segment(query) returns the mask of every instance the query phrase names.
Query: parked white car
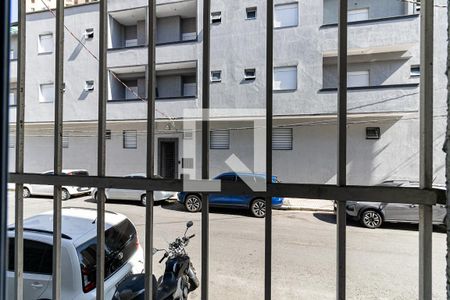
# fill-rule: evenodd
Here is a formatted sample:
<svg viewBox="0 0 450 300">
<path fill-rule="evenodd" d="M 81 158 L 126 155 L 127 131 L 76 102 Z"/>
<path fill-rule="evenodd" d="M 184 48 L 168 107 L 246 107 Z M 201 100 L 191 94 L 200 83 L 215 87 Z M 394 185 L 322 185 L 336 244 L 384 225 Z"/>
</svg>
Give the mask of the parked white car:
<svg viewBox="0 0 450 300">
<path fill-rule="evenodd" d="M 54 191 L 54 187 L 51 185 L 29 184 L 24 184 L 23 195 L 24 199 L 33 196 L 31 195 L 48 196 L 53 196 Z M 76 196 L 91 193 L 92 189 L 88 187 L 62 186 L 62 200 L 67 200 L 73 196 Z M 89 176 L 88 171 L 80 169 L 67 169 L 62 171 L 63 175 L 68 175 Z M 48 171 L 41 174 L 51 175 L 55 173 L 52 171 Z"/>
<path fill-rule="evenodd" d="M 61 299 L 92 300 L 96 299 L 96 221 L 97 213 L 95 209 L 77 208 L 62 208 L 62 228 L 61 263 L 62 276 L 61 287 Z M 51 210 L 50 212 L 39 214 L 24 220 L 24 283 L 23 287 L 24 299 L 52 299 L 52 262 L 53 240 L 53 214 Z M 135 227 L 130 220 L 123 215 L 112 212 L 105 212 L 105 219 L 105 299 L 112 299 L 117 284 L 127 276 L 141 273 L 144 268 L 144 256 Z M 6 299 L 14 299 L 14 227 L 10 227 L 8 231 L 9 243 L 9 266 L 7 274 L 8 294 Z"/>
<path fill-rule="evenodd" d="M 123 189 L 109 188 L 105 190 L 105 195 L 107 200 L 111 199 L 118 200 L 129 200 L 140 201 L 141 205 L 146 206 L 146 191 L 140 190 L 133 190 Z M 154 191 L 154 201 L 162 201 L 167 200 L 175 196 L 175 192 L 159 191 Z M 131 174 L 124 176 L 127 178 L 146 178 L 146 175 L 141 173 L 137 173 L 135 174 Z M 97 189 L 93 189 L 92 193 L 94 200 L 97 201 Z"/>
</svg>

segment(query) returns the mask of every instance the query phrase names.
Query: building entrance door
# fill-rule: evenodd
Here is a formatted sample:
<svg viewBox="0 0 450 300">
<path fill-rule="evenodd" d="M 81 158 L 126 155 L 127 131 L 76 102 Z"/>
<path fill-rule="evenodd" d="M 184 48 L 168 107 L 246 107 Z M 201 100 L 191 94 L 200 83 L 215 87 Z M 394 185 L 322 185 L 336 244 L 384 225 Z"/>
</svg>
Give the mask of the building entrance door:
<svg viewBox="0 0 450 300">
<path fill-rule="evenodd" d="M 178 139 L 174 138 L 160 138 L 158 144 L 158 155 L 159 161 L 158 174 L 164 178 L 174 179 L 178 179 Z"/>
</svg>

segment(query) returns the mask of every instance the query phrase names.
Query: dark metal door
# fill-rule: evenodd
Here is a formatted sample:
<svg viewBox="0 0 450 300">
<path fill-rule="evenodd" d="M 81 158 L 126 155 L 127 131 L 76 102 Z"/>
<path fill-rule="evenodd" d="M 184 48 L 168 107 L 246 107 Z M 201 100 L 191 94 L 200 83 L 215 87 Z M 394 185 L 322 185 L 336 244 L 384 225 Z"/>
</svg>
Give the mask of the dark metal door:
<svg viewBox="0 0 450 300">
<path fill-rule="evenodd" d="M 159 139 L 159 175 L 164 178 L 173 179 L 178 179 L 178 139 Z"/>
</svg>

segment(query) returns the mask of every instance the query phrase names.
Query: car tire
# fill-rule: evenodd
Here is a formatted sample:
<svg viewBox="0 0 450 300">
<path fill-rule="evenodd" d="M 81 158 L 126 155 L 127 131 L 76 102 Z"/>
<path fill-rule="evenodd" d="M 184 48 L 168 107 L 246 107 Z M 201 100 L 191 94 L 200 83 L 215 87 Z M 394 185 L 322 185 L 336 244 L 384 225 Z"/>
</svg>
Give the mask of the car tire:
<svg viewBox="0 0 450 300">
<path fill-rule="evenodd" d="M 62 201 L 66 201 L 66 200 L 70 199 L 71 196 L 67 189 L 62 189 L 61 192 L 61 199 Z"/>
<path fill-rule="evenodd" d="M 369 209 L 363 212 L 360 217 L 360 221 L 363 226 L 367 228 L 373 229 L 378 228 L 382 225 L 383 221 L 382 215 L 378 212 L 378 211 Z"/>
<path fill-rule="evenodd" d="M 197 195 L 193 194 L 189 194 L 191 195 L 187 195 L 184 202 L 185 208 L 190 212 L 197 212 L 201 211 L 202 207 L 202 202 L 201 198 Z"/>
<path fill-rule="evenodd" d="M 146 205 L 146 194 L 145 194 L 141 196 L 141 205 L 145 207 Z"/>
<path fill-rule="evenodd" d="M 23 198 L 29 198 L 31 195 L 31 193 L 29 189 L 25 187 L 23 189 Z"/>
<path fill-rule="evenodd" d="M 264 199 L 259 199 L 259 198 L 253 200 L 250 205 L 250 212 L 252 215 L 253 216 L 259 218 L 264 218 L 266 214 L 266 203 Z"/>
</svg>

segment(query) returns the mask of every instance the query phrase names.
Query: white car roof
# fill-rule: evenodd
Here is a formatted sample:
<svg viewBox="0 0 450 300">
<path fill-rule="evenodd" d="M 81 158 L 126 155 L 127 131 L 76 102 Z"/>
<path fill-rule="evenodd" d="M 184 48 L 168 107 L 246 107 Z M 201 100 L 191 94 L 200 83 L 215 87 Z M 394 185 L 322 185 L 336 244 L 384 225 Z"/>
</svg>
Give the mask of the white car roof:
<svg viewBox="0 0 450 300">
<path fill-rule="evenodd" d="M 97 212 L 95 209 L 81 208 L 73 208 L 67 207 L 62 209 L 62 234 L 63 234 L 71 238 L 73 243 L 77 246 L 96 236 L 97 223 L 95 221 L 97 217 Z M 24 220 L 24 228 L 53 232 L 53 211 L 49 211 L 31 217 Z M 127 218 L 124 215 L 112 212 L 105 212 L 105 230 L 117 224 Z"/>
</svg>

